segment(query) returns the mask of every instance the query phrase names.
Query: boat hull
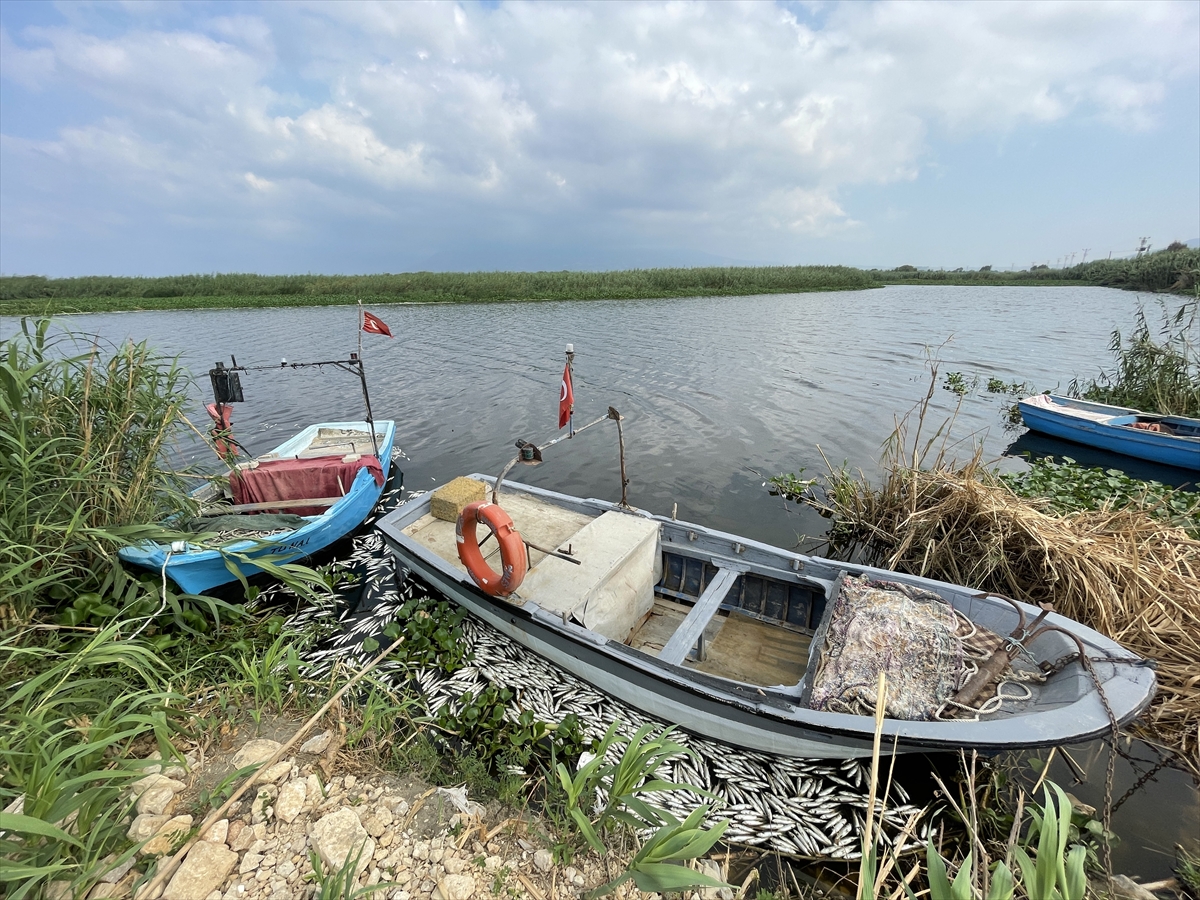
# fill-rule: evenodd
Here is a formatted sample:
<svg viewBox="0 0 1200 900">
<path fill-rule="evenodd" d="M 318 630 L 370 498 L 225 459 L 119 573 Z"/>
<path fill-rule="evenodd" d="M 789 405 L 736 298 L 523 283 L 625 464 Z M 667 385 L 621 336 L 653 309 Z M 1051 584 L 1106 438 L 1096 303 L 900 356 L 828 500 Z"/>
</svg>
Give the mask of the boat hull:
<svg viewBox="0 0 1200 900">
<path fill-rule="evenodd" d="M 376 523 L 396 559 L 422 579 L 503 634 L 602 691 L 655 718 L 725 744 L 786 756 L 833 759 L 869 756 L 875 723 L 870 717 L 803 709 L 797 688 L 758 687 L 664 662 L 651 655 L 600 635 L 531 601 L 508 602 L 485 595 L 456 566 L 426 549 L 404 532 L 427 511 L 429 497 L 410 501 Z M 1100 697 L 1082 686 L 1089 678 L 1075 662 L 1057 676 L 1058 684 L 1046 694 L 1045 711 L 981 721 L 918 722 L 887 719 L 882 732 L 884 753 L 970 748 L 989 753 L 1021 747 L 1040 747 L 1085 740 L 1111 731 Z M 663 551 L 746 567 L 831 587 L 842 570 L 931 588 L 962 610 L 992 628 L 1015 629 L 1017 614 L 960 587 L 887 571 L 807 557 L 695 525 L 642 514 L 659 524 Z M 1048 621 L 1072 629 L 1094 656 L 1118 656 L 1130 662 L 1097 664 L 1109 703 L 1120 722 L 1130 720 L 1149 704 L 1154 692 L 1153 671 L 1130 663 L 1137 659 L 1100 634 L 1053 614 Z M 617 507 L 597 500 L 582 500 L 522 485 L 506 485 L 505 491 L 517 490 L 577 509 L 600 513 Z M 1030 620 L 1039 610 L 1025 606 Z"/>
<path fill-rule="evenodd" d="M 1200 437 L 1176 436 L 1132 428 L 1127 423 L 1141 415 L 1135 410 L 1050 395 L 1053 406 L 1048 407 L 1021 400 L 1018 405 L 1025 425 L 1031 430 L 1057 438 L 1144 460 L 1200 472 Z M 1162 416 L 1161 421 L 1191 430 L 1200 429 L 1200 421 L 1183 417 Z M 1072 411 L 1112 417 L 1107 421 L 1080 416 Z"/>
<path fill-rule="evenodd" d="M 368 470 L 360 469 L 345 496 L 321 515 L 308 517 L 310 522 L 296 530 L 256 540 L 246 540 L 226 545 L 221 549 L 190 549 L 175 553 L 168 544 L 150 543 L 120 549 L 119 554 L 124 561 L 145 568 L 163 572 L 185 593 L 198 594 L 238 579 L 238 575 L 249 577 L 263 571 L 252 562 L 257 558 L 276 564 L 293 562 L 311 555 L 329 546 L 362 524 L 378 501 L 383 489 Z M 390 465 L 395 433 L 395 423 L 389 419 L 374 422 L 374 427 L 385 435 L 378 453 L 385 486 L 390 473 Z M 274 451 L 286 455 L 290 444 L 303 445 L 305 435 L 320 428 L 367 428 L 366 422 L 331 422 L 313 424 Z M 235 552 L 249 561 L 232 557 Z"/>
</svg>

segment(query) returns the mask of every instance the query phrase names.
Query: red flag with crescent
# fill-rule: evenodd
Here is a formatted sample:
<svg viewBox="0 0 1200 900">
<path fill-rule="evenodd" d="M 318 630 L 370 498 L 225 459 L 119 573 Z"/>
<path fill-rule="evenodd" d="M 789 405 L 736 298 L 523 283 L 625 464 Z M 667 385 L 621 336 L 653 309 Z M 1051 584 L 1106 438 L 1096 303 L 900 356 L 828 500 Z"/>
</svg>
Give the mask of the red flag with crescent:
<svg viewBox="0 0 1200 900">
<path fill-rule="evenodd" d="M 573 411 L 573 388 L 569 363 L 564 369 L 561 383 L 558 428 L 563 428 L 568 422 Z"/>
<path fill-rule="evenodd" d="M 380 319 L 371 313 L 364 310 L 362 313 L 363 317 L 362 331 L 369 333 L 387 335 L 385 336 L 394 337 L 388 326 Z"/>
</svg>

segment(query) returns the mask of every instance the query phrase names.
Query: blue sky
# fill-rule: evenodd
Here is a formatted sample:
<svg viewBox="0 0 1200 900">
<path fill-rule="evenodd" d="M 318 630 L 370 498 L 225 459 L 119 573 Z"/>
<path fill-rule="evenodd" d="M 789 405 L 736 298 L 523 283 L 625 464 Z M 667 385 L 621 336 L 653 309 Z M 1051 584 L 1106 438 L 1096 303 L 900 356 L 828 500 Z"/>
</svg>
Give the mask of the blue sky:
<svg viewBox="0 0 1200 900">
<path fill-rule="evenodd" d="M 1200 238 L 1200 2 L 620 3 L 4 2 L 0 3 L 0 270 L 5 274 L 163 274 L 219 271 L 356 273 L 431 270 L 551 269 L 724 264 L 814 264 L 1026 267 L 1068 258 L 1129 255 L 1144 234 L 1156 245 Z"/>
</svg>

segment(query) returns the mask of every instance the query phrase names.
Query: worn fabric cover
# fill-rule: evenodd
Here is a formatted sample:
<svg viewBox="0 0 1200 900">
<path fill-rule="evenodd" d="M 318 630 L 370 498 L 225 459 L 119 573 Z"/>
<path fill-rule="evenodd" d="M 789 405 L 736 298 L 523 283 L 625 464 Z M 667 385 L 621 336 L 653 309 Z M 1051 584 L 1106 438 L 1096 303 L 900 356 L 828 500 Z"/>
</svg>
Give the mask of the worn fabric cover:
<svg viewBox="0 0 1200 900">
<path fill-rule="evenodd" d="M 863 578 L 844 577 L 838 596 L 827 614 L 827 628 L 815 661 L 816 670 L 809 701 L 810 708 L 827 711 L 874 715 L 879 672 L 887 673 L 886 714 L 891 719 L 932 720 L 945 701 L 955 694 L 964 678 L 964 647 L 959 635 L 961 621 L 951 606 L 934 593 L 902 584 Z"/>
<path fill-rule="evenodd" d="M 382 466 L 375 455 L 364 455 L 351 462 L 344 462 L 341 456 L 320 457 L 309 459 L 290 459 L 261 462 L 256 468 L 236 470 L 230 473 L 230 487 L 236 504 L 338 497 L 348 493 L 358 471 L 364 468 L 370 470 L 378 486 L 383 484 Z M 313 506 L 286 510 L 296 515 L 321 515 L 328 507 Z"/>
</svg>

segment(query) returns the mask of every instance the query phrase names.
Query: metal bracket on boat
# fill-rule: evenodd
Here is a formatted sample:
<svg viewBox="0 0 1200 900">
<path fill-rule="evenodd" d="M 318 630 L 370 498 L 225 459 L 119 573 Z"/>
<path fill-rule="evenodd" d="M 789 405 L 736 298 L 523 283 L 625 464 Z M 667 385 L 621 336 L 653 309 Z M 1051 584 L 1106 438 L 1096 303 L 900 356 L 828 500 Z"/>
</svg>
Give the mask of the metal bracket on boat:
<svg viewBox="0 0 1200 900">
<path fill-rule="evenodd" d="M 544 547 L 533 542 L 522 536 L 522 540 L 529 549 L 536 550 L 550 556 L 561 559 L 576 565 L 582 565 L 582 561 L 574 557 L 569 546 L 567 551 L 561 551 Z"/>
<path fill-rule="evenodd" d="M 504 479 L 516 464 L 521 463 L 529 465 L 536 465 L 542 462 L 542 451 L 573 435 L 556 437 L 540 446 L 522 439 L 518 439 L 515 444 L 519 452 L 502 470 L 494 482 L 492 494 L 492 502 L 497 503 L 501 485 Z M 609 418 L 606 414 L 579 428 L 572 434 L 577 434 Z"/>
<path fill-rule="evenodd" d="M 219 361 L 210 373 L 217 402 L 221 403 L 222 389 L 233 390 L 236 385 L 236 397 L 223 402 L 243 402 L 240 381 L 237 373 L 242 372 L 267 371 L 283 369 L 318 368 L 329 366 L 345 371 L 359 378 L 366 411 L 366 420 L 369 426 L 375 456 L 379 455 L 379 449 L 363 361 L 359 353 L 352 352 L 346 360 L 328 360 L 309 362 L 288 363 L 284 357 L 278 365 L 243 366 L 238 364 L 235 357 L 231 355 L 232 367 L 227 369 Z"/>
<path fill-rule="evenodd" d="M 570 438 L 599 423 L 611 419 L 617 421 L 621 455 L 622 498 L 620 505 L 627 508 L 626 493 L 628 481 L 625 475 L 624 446 L 620 423 L 622 418 L 613 407 L 609 407 L 606 413 L 567 435 L 556 437 L 540 445 L 519 438 L 515 443 L 519 453 L 502 470 L 494 482 L 491 503 L 497 503 L 503 480 L 517 464 L 536 465 L 542 462 L 542 452 L 563 440 Z"/>
</svg>

